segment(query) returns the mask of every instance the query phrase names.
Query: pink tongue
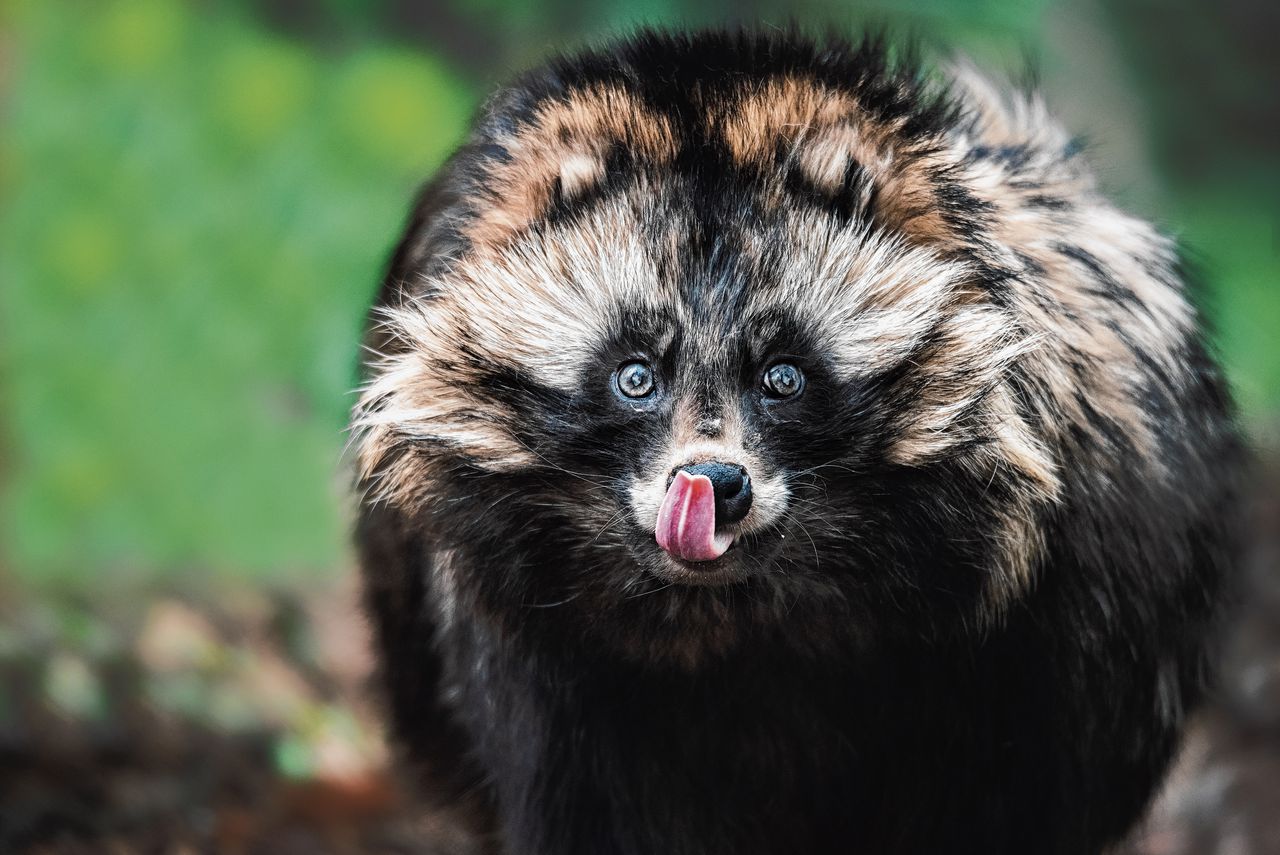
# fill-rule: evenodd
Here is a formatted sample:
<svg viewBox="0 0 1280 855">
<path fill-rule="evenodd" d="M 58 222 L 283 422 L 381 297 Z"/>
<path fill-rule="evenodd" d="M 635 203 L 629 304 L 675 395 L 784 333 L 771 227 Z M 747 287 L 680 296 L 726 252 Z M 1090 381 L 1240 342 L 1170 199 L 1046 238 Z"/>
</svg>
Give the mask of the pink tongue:
<svg viewBox="0 0 1280 855">
<path fill-rule="evenodd" d="M 675 557 L 688 561 L 709 561 L 722 556 L 734 540 L 731 534 L 717 535 L 715 531 L 715 502 L 712 482 L 705 475 L 692 475 L 679 470 L 670 486 L 660 509 L 655 534 L 659 546 Z"/>
</svg>

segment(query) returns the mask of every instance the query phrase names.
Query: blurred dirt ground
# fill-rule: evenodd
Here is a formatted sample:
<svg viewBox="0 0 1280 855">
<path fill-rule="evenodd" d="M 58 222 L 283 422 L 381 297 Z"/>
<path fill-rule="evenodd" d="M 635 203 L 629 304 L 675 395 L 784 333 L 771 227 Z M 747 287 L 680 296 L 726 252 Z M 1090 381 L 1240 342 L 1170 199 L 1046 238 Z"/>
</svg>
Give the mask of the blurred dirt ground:
<svg viewBox="0 0 1280 855">
<path fill-rule="evenodd" d="M 92 598 L 31 599 L 0 590 L 0 748 L 0 853 L 406 853 L 456 853 L 466 848 L 444 823 L 420 812 L 392 771 L 368 683 L 370 664 L 354 580 L 304 591 L 216 590 L 149 594 L 146 601 L 110 590 Z M 1280 473 L 1272 469 L 1254 503 L 1249 592 L 1227 654 L 1222 687 L 1189 734 L 1182 757 L 1156 807 L 1124 855 L 1276 855 L 1280 850 Z"/>
</svg>

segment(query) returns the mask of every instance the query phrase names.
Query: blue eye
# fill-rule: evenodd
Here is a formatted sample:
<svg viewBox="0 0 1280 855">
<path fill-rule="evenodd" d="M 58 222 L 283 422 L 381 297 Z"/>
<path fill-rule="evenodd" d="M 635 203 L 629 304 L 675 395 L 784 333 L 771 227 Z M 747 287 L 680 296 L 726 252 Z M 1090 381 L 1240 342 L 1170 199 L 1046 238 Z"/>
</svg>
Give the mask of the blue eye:
<svg viewBox="0 0 1280 855">
<path fill-rule="evenodd" d="M 804 386 L 804 376 L 798 367 L 788 363 L 777 363 L 769 368 L 765 373 L 762 380 L 763 390 L 767 396 L 780 399 L 793 397 L 799 394 Z"/>
<path fill-rule="evenodd" d="M 617 371 L 615 375 L 615 383 L 619 392 L 623 395 L 630 398 L 643 398 L 652 394 L 657 386 L 652 369 L 647 363 L 640 361 L 634 361 L 623 364 Z"/>
</svg>

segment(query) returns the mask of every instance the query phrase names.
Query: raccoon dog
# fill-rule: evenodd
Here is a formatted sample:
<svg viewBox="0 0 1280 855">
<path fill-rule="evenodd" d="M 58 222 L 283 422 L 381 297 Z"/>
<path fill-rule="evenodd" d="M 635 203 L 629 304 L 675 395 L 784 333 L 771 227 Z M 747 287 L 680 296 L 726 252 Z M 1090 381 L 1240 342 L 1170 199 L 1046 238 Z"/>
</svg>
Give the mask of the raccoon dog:
<svg viewBox="0 0 1280 855">
<path fill-rule="evenodd" d="M 489 850 L 527 855 L 825 853 L 1098 853 L 1140 818 L 1201 690 L 1231 557 L 1237 446 L 1224 385 L 1202 342 L 1171 241 L 1102 199 L 1075 146 L 1033 96 L 1007 94 L 964 67 L 935 81 L 873 39 L 856 46 L 785 34 L 645 34 L 552 63 L 493 95 L 465 143 L 420 197 L 376 303 L 364 389 L 354 419 L 363 500 L 358 534 L 366 590 L 393 727 L 428 793 Z"/>
</svg>

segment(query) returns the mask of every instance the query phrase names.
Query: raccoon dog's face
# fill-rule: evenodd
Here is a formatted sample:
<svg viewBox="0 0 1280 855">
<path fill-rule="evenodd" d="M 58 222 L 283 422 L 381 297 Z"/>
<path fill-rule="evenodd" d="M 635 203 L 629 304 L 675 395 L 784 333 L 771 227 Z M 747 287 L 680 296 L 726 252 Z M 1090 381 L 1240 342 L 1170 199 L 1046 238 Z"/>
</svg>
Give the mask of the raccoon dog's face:
<svg viewBox="0 0 1280 855">
<path fill-rule="evenodd" d="M 961 184 L 947 144 L 947 114 L 907 80 L 891 78 L 847 92 L 795 73 L 685 81 L 700 65 L 675 61 L 640 82 L 606 68 L 561 69 L 550 95 L 531 84 L 497 101 L 431 195 L 399 253 L 374 341 L 382 355 L 360 404 L 361 458 L 370 499 L 392 503 L 429 530 L 446 596 L 479 599 L 517 625 L 545 606 L 560 626 L 614 640 L 630 651 L 678 650 L 686 658 L 800 621 L 807 644 L 839 634 L 873 632 L 907 611 L 960 621 L 1013 595 L 1036 536 L 1027 498 L 1051 495 L 1055 477 L 1030 417 L 1019 411 L 1012 367 L 1031 344 L 1000 299 L 1001 274 L 981 245 L 985 205 Z"/>
</svg>

